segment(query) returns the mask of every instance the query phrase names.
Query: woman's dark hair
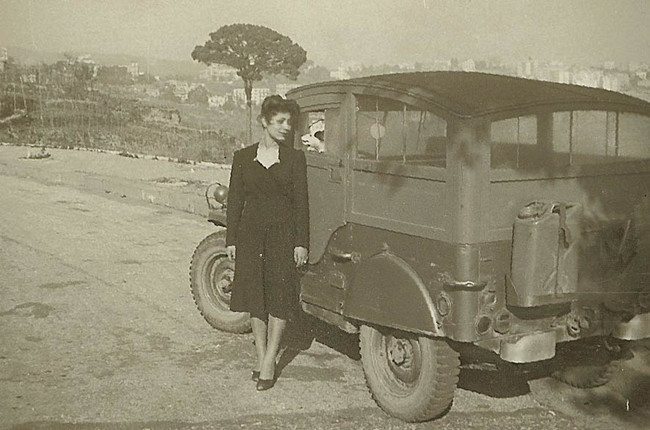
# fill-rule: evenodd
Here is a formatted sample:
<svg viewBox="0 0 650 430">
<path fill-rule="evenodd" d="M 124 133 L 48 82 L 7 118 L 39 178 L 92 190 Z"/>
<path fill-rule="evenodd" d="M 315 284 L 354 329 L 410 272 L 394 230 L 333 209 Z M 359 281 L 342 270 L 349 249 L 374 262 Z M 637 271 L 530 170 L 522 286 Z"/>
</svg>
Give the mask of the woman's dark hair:
<svg viewBox="0 0 650 430">
<path fill-rule="evenodd" d="M 260 118 L 264 118 L 268 123 L 277 113 L 289 113 L 295 119 L 299 114 L 299 108 L 297 103 L 293 100 L 289 100 L 285 99 L 279 95 L 272 95 L 266 97 L 263 102 L 261 108 Z"/>
</svg>

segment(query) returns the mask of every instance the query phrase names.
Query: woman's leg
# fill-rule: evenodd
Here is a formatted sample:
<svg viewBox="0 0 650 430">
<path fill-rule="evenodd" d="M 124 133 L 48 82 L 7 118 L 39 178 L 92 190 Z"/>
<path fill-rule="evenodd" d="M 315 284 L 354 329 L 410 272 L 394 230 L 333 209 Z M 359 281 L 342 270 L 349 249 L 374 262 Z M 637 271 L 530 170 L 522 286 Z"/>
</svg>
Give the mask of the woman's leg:
<svg viewBox="0 0 650 430">
<path fill-rule="evenodd" d="M 256 366 L 254 370 L 260 371 L 263 365 L 267 350 L 267 325 L 265 321 L 261 319 L 255 317 L 251 317 L 251 325 L 254 337 L 257 354 L 258 361 Z"/>
<path fill-rule="evenodd" d="M 286 326 L 286 321 L 276 317 L 269 315 L 268 332 L 268 337 L 266 351 L 262 366 L 260 369 L 260 379 L 269 380 L 275 378 L 275 374 L 276 359 L 279 351 L 283 333 Z"/>
</svg>

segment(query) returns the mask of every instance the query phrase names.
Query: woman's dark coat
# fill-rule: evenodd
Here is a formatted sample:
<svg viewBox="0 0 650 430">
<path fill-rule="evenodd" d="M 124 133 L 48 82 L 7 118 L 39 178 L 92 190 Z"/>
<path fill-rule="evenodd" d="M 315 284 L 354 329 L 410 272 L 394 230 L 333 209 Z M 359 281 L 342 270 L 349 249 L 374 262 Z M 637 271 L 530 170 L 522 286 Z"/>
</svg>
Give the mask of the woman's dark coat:
<svg viewBox="0 0 650 430">
<path fill-rule="evenodd" d="M 299 279 L 294 260 L 294 248 L 298 246 L 309 248 L 309 215 L 305 156 L 303 152 L 283 145 L 279 148 L 279 162 L 266 169 L 256 159 L 258 143 L 235 152 L 231 173 L 227 210 L 227 228 L 226 245 L 236 245 L 235 276 L 233 283 L 230 308 L 234 311 L 248 312 L 254 317 L 265 319 L 270 314 L 281 319 L 292 319 L 299 307 Z"/>
</svg>

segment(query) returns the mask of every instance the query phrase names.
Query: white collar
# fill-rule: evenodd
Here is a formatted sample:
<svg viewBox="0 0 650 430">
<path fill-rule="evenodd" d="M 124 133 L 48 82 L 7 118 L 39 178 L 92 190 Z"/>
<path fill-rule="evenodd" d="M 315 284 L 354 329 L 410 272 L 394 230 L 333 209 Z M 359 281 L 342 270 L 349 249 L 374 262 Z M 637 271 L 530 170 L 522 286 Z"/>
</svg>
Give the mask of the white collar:
<svg viewBox="0 0 650 430">
<path fill-rule="evenodd" d="M 279 155 L 279 145 L 265 150 L 261 154 L 260 150 L 262 145 L 258 144 L 257 148 L 256 157 L 253 159 L 258 162 L 267 169 L 273 165 L 280 162 Z"/>
</svg>

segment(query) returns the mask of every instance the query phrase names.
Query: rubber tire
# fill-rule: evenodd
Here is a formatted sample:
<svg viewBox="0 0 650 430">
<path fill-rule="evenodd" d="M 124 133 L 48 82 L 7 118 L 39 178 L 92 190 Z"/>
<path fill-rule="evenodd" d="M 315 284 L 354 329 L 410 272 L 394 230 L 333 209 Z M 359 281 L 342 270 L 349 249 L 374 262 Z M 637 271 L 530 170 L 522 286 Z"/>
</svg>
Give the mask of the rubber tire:
<svg viewBox="0 0 650 430">
<path fill-rule="evenodd" d="M 227 332 L 240 334 L 251 331 L 250 317 L 248 313 L 230 312 L 228 300 L 216 293 L 216 287 L 212 284 L 219 275 L 225 275 L 226 270 L 234 272 L 234 263 L 228 261 L 225 244 L 225 230 L 221 230 L 208 236 L 200 242 L 193 254 L 190 269 L 190 285 L 193 298 L 197 307 L 204 318 L 212 327 Z M 222 265 L 223 269 L 217 273 L 213 277 L 211 273 L 216 263 Z"/>
<path fill-rule="evenodd" d="M 403 333 L 389 332 L 391 336 L 409 340 L 418 344 L 420 353 L 420 369 L 414 381 L 408 385 L 398 379 L 388 363 L 388 356 L 385 345 L 387 336 L 374 327 L 362 325 L 360 331 L 360 343 L 361 359 L 367 385 L 373 398 L 380 408 L 390 415 L 408 422 L 421 422 L 436 418 L 448 411 L 452 403 L 460 369 L 459 355 L 445 340 L 411 336 Z"/>
<path fill-rule="evenodd" d="M 607 347 L 608 339 L 601 337 L 592 337 L 573 342 L 559 344 L 556 349 L 556 357 L 557 363 L 555 369 L 551 374 L 553 378 L 576 388 L 592 388 L 604 385 L 611 379 L 616 367 L 616 358 L 620 355 L 613 350 Z"/>
<path fill-rule="evenodd" d="M 552 377 L 559 381 L 574 387 L 584 389 L 598 387 L 607 384 L 612 377 L 615 367 L 615 363 L 611 363 L 602 365 L 569 366 L 553 372 Z"/>
</svg>

